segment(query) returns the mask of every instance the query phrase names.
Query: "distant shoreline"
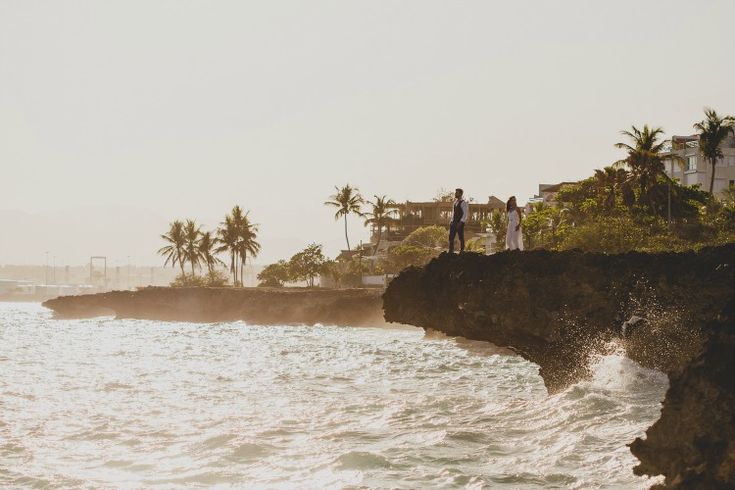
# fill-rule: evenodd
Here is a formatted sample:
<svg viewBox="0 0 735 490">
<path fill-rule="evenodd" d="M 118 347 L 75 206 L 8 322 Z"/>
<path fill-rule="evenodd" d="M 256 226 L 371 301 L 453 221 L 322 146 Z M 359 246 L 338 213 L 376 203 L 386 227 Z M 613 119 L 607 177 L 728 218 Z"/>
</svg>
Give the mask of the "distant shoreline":
<svg viewBox="0 0 735 490">
<path fill-rule="evenodd" d="M 264 325 L 301 324 L 328 324 L 344 326 L 386 326 L 382 310 L 382 288 L 368 289 L 278 288 L 148 287 L 133 291 L 117 291 L 85 295 L 60 297 L 43 302 L 43 306 L 52 310 L 56 318 L 84 318 L 113 315 L 119 318 L 128 318 L 169 321 L 206 322 L 245 321 L 249 323 Z"/>
</svg>

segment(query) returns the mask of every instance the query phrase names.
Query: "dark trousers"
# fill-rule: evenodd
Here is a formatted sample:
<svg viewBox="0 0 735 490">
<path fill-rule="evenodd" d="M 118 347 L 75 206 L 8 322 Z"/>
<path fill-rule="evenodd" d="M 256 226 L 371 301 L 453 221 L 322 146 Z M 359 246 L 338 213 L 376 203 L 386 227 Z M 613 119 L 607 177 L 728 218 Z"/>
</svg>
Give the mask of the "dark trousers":
<svg viewBox="0 0 735 490">
<path fill-rule="evenodd" d="M 460 243 L 460 251 L 464 251 L 465 247 L 464 232 L 464 222 L 453 222 L 450 224 L 449 235 L 449 252 L 452 253 L 454 252 L 454 244 L 455 236 L 458 236 Z"/>
</svg>

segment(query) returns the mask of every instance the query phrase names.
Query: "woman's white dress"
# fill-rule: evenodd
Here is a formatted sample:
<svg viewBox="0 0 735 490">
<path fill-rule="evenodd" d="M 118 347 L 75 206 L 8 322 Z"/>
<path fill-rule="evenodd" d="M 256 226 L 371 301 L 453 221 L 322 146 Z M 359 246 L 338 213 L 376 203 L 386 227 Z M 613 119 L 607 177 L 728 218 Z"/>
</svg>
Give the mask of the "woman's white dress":
<svg viewBox="0 0 735 490">
<path fill-rule="evenodd" d="M 522 228 L 516 229 L 520 222 L 519 211 L 516 209 L 508 212 L 508 224 L 506 238 L 506 248 L 509 250 L 523 250 L 522 233 Z"/>
</svg>

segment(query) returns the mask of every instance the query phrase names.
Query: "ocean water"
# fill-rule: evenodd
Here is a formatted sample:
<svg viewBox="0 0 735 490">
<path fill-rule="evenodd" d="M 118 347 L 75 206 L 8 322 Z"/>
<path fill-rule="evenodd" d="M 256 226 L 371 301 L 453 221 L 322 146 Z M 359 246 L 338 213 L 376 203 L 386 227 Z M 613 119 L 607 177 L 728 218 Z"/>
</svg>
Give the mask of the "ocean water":
<svg viewBox="0 0 735 490">
<path fill-rule="evenodd" d="M 668 381 L 663 374 L 644 369 L 617 353 L 598 358 L 593 378 L 549 396 L 534 365 L 485 343 L 427 336 L 419 329 L 387 329 L 248 325 L 243 323 L 194 324 L 112 319 L 56 320 L 41 305 L 0 303 L 0 487 L 5 488 L 389 488 L 508 488 L 644 489 L 656 481 L 632 475 L 636 461 L 626 446 L 658 418 Z"/>
</svg>

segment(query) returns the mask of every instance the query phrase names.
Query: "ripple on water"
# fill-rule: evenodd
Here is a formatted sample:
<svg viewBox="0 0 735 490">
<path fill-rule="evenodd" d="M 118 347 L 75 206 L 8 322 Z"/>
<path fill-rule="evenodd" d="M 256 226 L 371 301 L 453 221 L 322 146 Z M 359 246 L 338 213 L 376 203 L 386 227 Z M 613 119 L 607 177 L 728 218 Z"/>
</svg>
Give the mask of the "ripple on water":
<svg viewBox="0 0 735 490">
<path fill-rule="evenodd" d="M 380 468 L 390 468 L 391 464 L 386 458 L 381 455 L 364 451 L 351 451 L 339 456 L 335 461 L 335 465 L 341 469 L 353 469 L 360 470 Z"/>
<path fill-rule="evenodd" d="M 229 461 L 244 462 L 260 459 L 275 451 L 273 446 L 254 443 L 240 443 L 233 448 L 227 458 Z"/>
</svg>

